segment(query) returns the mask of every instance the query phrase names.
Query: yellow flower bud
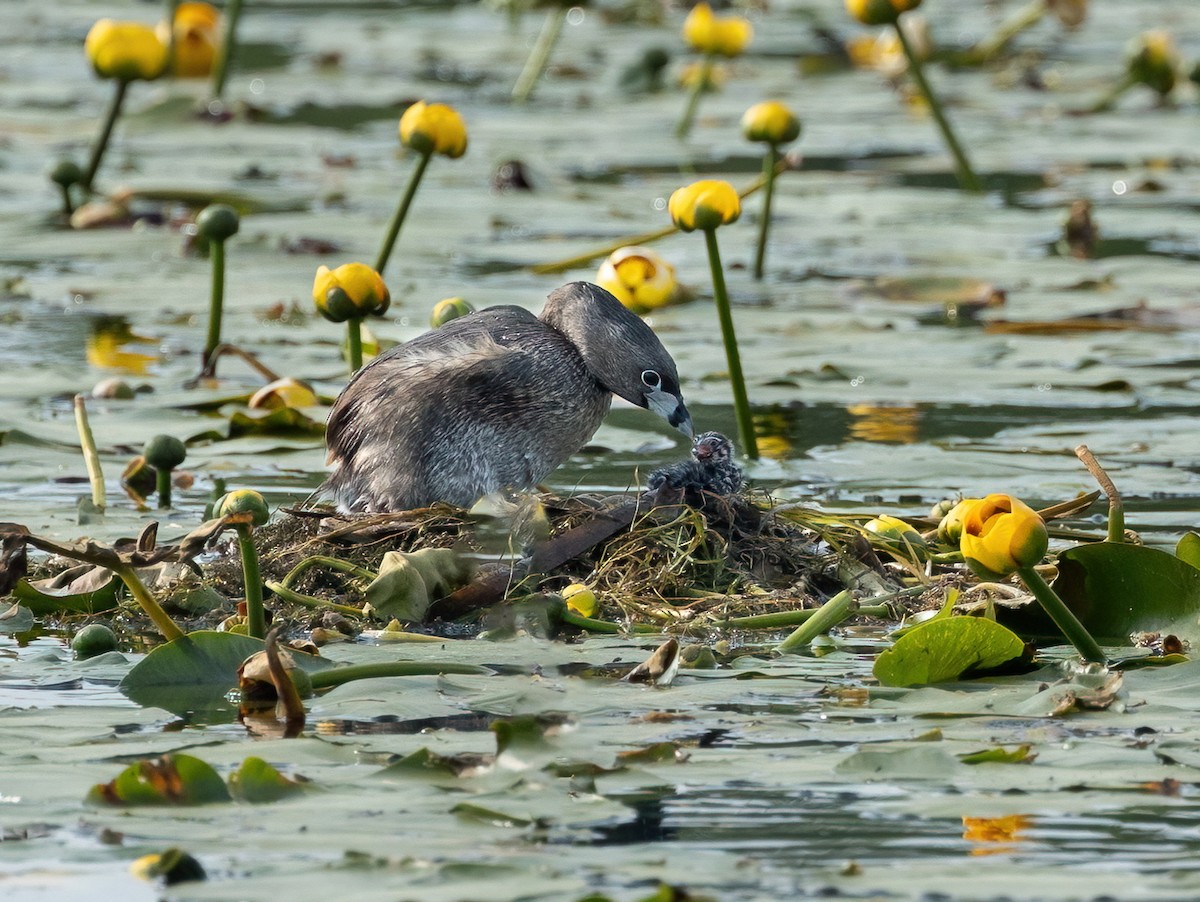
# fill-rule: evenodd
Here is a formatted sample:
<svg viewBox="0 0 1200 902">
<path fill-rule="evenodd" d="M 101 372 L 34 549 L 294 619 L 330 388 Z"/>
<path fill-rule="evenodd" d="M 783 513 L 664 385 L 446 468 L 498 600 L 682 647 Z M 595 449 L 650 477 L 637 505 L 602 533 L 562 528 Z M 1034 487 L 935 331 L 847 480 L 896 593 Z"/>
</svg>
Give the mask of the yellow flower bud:
<svg viewBox="0 0 1200 902">
<path fill-rule="evenodd" d="M 594 591 L 585 585 L 576 583 L 568 586 L 562 591 L 562 596 L 568 607 L 585 617 L 592 617 L 598 609 L 599 603 Z"/>
<path fill-rule="evenodd" d="M 688 232 L 698 229 L 707 230 L 736 221 L 740 214 L 740 199 L 735 189 L 728 182 L 721 180 L 701 180 L 675 190 L 668 202 L 668 211 L 675 224 L 681 229 Z"/>
<path fill-rule="evenodd" d="M 707 3 L 701 2 L 694 7 L 686 18 L 683 27 L 683 37 L 692 48 L 704 54 L 733 57 L 742 53 L 753 37 L 753 29 L 749 21 L 739 16 L 717 17 Z"/>
<path fill-rule="evenodd" d="M 981 499 L 967 498 L 952 506 L 941 518 L 937 530 L 937 537 L 940 542 L 951 545 L 959 545 L 963 530 L 963 519 L 967 510 Z"/>
<path fill-rule="evenodd" d="M 302 381 L 289 377 L 285 377 L 267 384 L 252 395 L 247 404 L 248 408 L 271 410 L 283 408 L 294 408 L 312 406 L 318 403 L 317 397 L 311 387 Z"/>
<path fill-rule="evenodd" d="M 101 19 L 92 26 L 85 40 L 85 54 L 100 78 L 113 78 L 124 81 L 157 79 L 163 72 L 167 62 L 167 47 L 159 38 L 152 27 L 139 23 Z"/>
<path fill-rule="evenodd" d="M 846 9 L 849 14 L 863 24 L 872 25 L 890 24 L 897 21 L 901 13 L 915 8 L 920 5 L 921 0 L 846 0 Z"/>
<path fill-rule="evenodd" d="M 252 516 L 251 525 L 260 526 L 268 522 L 270 515 L 269 507 L 261 494 L 254 490 L 242 489 L 230 492 L 221 497 L 214 505 L 213 512 L 214 517 L 222 517 L 248 513 Z"/>
<path fill-rule="evenodd" d="M 992 494 L 971 504 L 963 514 L 960 547 L 968 566 L 980 577 L 986 579 L 999 579 L 1025 568 L 1032 567 L 1041 561 L 1048 547 L 1048 535 L 1044 522 L 1038 514 L 1018 499 L 1005 494 Z"/>
<path fill-rule="evenodd" d="M 885 540 L 884 544 L 901 552 L 911 552 L 922 553 L 927 546 L 925 540 L 913 526 L 898 518 L 886 515 L 882 515 L 867 522 L 864 526 L 865 530 L 875 534 Z"/>
<path fill-rule="evenodd" d="M 1129 77 L 1134 83 L 1145 85 L 1164 97 L 1175 87 L 1180 58 L 1169 33 L 1160 30 L 1143 33 L 1132 40 L 1127 51 L 1127 69 Z"/>
<path fill-rule="evenodd" d="M 314 283 L 313 296 L 318 311 L 327 319 L 333 322 L 343 322 L 351 318 L 361 318 L 369 315 L 382 316 L 389 307 L 390 297 L 386 284 L 375 270 L 364 264 L 356 262 L 345 264 L 332 271 L 326 266 L 319 266 Z"/>
<path fill-rule="evenodd" d="M 174 38 L 172 65 L 173 74 L 180 77 L 207 77 L 211 72 L 221 41 L 220 12 L 208 2 L 193 2 L 189 0 L 176 7 L 173 25 L 165 21 L 158 23 L 156 34 L 162 43 L 167 44 Z"/>
<path fill-rule="evenodd" d="M 777 145 L 791 142 L 797 138 L 801 131 L 801 123 L 797 116 L 783 104 L 777 101 L 763 101 L 749 108 L 742 117 L 741 123 L 742 131 L 747 140 Z"/>
<path fill-rule="evenodd" d="M 611 293 L 627 307 L 637 313 L 649 311 L 669 304 L 675 295 L 677 285 L 674 267 L 655 251 L 635 246 L 626 246 L 615 251 L 601 264 L 594 282 Z"/>
<path fill-rule="evenodd" d="M 474 312 L 474 307 L 462 297 L 450 297 L 437 302 L 432 309 L 430 323 L 432 328 L 437 328 L 452 320 Z"/>
<path fill-rule="evenodd" d="M 406 110 L 399 121 L 399 133 L 402 144 L 422 154 L 437 153 L 453 159 L 463 156 L 467 148 L 467 131 L 461 115 L 450 106 L 438 103 L 427 104 L 423 101 L 418 101 Z"/>
</svg>

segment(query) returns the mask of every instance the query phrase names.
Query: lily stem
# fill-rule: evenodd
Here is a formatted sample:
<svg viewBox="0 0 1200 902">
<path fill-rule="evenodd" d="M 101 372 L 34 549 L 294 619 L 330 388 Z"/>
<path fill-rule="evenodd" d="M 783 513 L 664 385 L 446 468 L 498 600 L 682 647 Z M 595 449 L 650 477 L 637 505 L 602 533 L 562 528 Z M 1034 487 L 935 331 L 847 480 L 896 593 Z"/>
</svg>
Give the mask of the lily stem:
<svg viewBox="0 0 1200 902">
<path fill-rule="evenodd" d="M 1115 543 L 1124 543 L 1125 520 L 1122 496 L 1111 479 L 1087 446 L 1082 444 L 1075 448 L 1075 453 L 1100 486 L 1109 502 L 1107 541 Z"/>
<path fill-rule="evenodd" d="M 221 342 L 225 272 L 225 250 L 223 241 L 214 240 L 209 242 L 209 247 L 212 269 L 209 318 L 207 336 L 202 358 L 202 367 L 207 367 L 214 351 Z"/>
<path fill-rule="evenodd" d="M 120 114 L 130 81 L 126 79 L 117 79 L 113 96 L 107 111 L 101 130 L 93 147 L 88 165 L 80 184 L 84 191 L 90 193 L 93 189 L 93 183 L 110 140 L 115 123 Z"/>
<path fill-rule="evenodd" d="M 358 317 L 352 317 L 347 320 L 347 353 L 350 372 L 352 374 L 362 367 L 362 340 L 361 327 L 362 319 Z"/>
<path fill-rule="evenodd" d="M 284 601 L 316 610 L 327 609 L 335 611 L 344 615 L 361 618 L 363 613 L 360 609 L 297 592 L 282 583 L 268 581 L 265 585 L 277 596 Z"/>
<path fill-rule="evenodd" d="M 140 579 L 132 566 L 123 565 L 113 570 L 124 583 L 135 600 L 156 626 L 167 642 L 185 637 L 183 631 L 162 608 Z"/>
<path fill-rule="evenodd" d="M 1032 566 L 1018 569 L 1017 574 L 1064 635 L 1087 662 L 1106 663 L 1107 659 L 1100 646 L 1052 588 Z"/>
<path fill-rule="evenodd" d="M 265 639 L 266 635 L 265 615 L 263 601 L 263 586 L 260 573 L 258 554 L 253 539 L 252 530 L 249 524 L 238 524 L 235 528 L 238 538 L 240 555 L 242 560 L 245 598 L 247 607 L 247 634 L 253 638 Z"/>
<path fill-rule="evenodd" d="M 64 218 L 69 221 L 74 212 L 74 206 L 71 198 L 70 185 L 64 184 L 60 186 L 63 205 Z"/>
<path fill-rule="evenodd" d="M 228 0 L 224 9 L 225 25 L 223 38 L 212 74 L 212 93 L 214 99 L 221 100 L 228 78 L 232 60 L 235 55 L 237 46 L 237 29 L 242 7 L 242 0 Z"/>
<path fill-rule="evenodd" d="M 940 103 L 925 76 L 921 62 L 898 19 L 893 26 L 909 65 L 909 69 L 918 88 L 928 105 L 945 142 L 955 161 L 956 173 L 960 187 L 964 190 L 976 193 L 982 191 L 982 187 L 952 129 Z"/>
<path fill-rule="evenodd" d="M 1021 33 L 1041 20 L 1049 9 L 1046 0 L 1034 0 L 1029 4 L 1020 10 L 1011 18 L 1002 24 L 990 38 L 981 42 L 969 51 L 969 57 L 973 62 L 982 63 L 989 61 L 1005 49 L 1011 41 Z"/>
<path fill-rule="evenodd" d="M 771 143 L 764 157 L 763 172 L 763 204 L 753 273 L 755 280 L 763 279 L 765 255 L 768 237 L 775 176 L 780 154 L 777 144 Z"/>
<path fill-rule="evenodd" d="M 791 653 L 795 650 L 809 646 L 814 639 L 854 614 L 859 607 L 849 590 L 844 590 L 828 600 L 803 624 L 776 646 L 775 651 L 780 654 Z"/>
<path fill-rule="evenodd" d="M 371 678 L 451 674 L 474 675 L 490 675 L 495 671 L 480 665 L 476 665 L 442 662 L 391 661 L 368 664 L 339 666 L 316 671 L 309 674 L 313 689 L 324 689 L 344 684 L 354 680 Z"/>
<path fill-rule="evenodd" d="M 682 114 L 675 128 L 675 136 L 680 139 L 686 138 L 691 130 L 698 107 L 701 94 L 706 90 L 712 75 L 713 60 L 711 55 L 705 54 L 702 58 L 694 81 L 691 86 L 688 98 Z"/>
<path fill-rule="evenodd" d="M 712 626 L 724 629 L 741 629 L 745 630 L 772 629 L 802 625 L 811 620 L 821 608 L 809 608 L 804 610 L 783 611 L 774 613 L 733 618 L 714 622 Z M 856 613 L 861 616 L 868 616 L 881 618 L 894 616 L 894 609 L 885 603 L 859 607 Z M 921 586 L 921 592 L 925 591 L 926 587 Z"/>
<path fill-rule="evenodd" d="M 375 264 L 374 269 L 382 276 L 418 186 L 432 155 L 432 150 L 422 153 L 416 166 L 411 175 L 405 191 L 390 224 L 389 229 Z"/>
<path fill-rule="evenodd" d="M 716 228 L 704 229 L 714 289 L 714 294 L 728 365 L 734 400 L 735 416 L 744 453 L 751 459 L 758 459 L 759 455 L 733 321 L 716 236 Z"/>
<path fill-rule="evenodd" d="M 362 568 L 348 561 L 321 555 L 314 555 L 299 562 L 285 575 L 282 581 L 282 585 L 290 589 L 302 574 L 317 566 L 324 566 L 338 571 L 345 572 L 366 580 L 373 580 L 377 577 L 377 573 Z M 361 615 L 361 611 L 354 609 L 357 614 Z"/>
<path fill-rule="evenodd" d="M 565 23 L 569 11 L 568 6 L 564 5 L 548 12 L 538 37 L 512 90 L 511 96 L 515 103 L 522 104 L 527 101 L 545 69 Z"/>
<path fill-rule="evenodd" d="M 106 506 L 106 490 L 97 447 L 89 421 L 83 395 L 76 395 L 74 399 L 74 408 L 75 418 L 92 494 L 92 504 L 102 512 Z"/>
<path fill-rule="evenodd" d="M 158 497 L 158 505 L 159 509 L 170 509 L 172 501 L 172 470 L 164 468 L 155 468 L 156 482 L 156 489 Z"/>
</svg>

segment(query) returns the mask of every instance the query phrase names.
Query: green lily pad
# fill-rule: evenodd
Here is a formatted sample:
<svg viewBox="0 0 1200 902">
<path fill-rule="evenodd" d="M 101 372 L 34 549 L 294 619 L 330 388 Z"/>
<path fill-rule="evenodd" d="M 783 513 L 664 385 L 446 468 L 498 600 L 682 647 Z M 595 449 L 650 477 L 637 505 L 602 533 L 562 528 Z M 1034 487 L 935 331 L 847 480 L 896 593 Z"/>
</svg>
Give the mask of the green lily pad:
<svg viewBox="0 0 1200 902">
<path fill-rule="evenodd" d="M 117 606 L 117 592 L 122 583 L 110 569 L 86 564 L 66 570 L 52 578 L 33 581 L 20 580 L 13 589 L 13 594 L 37 616 L 52 615 L 66 611 L 87 614 L 99 613 L 111 610 Z"/>
<path fill-rule="evenodd" d="M 109 783 L 94 785 L 85 798 L 85 804 L 120 806 L 192 805 L 231 801 L 229 791 L 219 774 L 208 764 L 200 759 L 185 754 L 167 754 L 159 758 L 142 760 L 131 764 Z"/>
<path fill-rule="evenodd" d="M 1176 548 L 1176 555 L 1180 560 L 1200 569 L 1200 534 L 1193 532 L 1187 532 L 1179 541 Z"/>
<path fill-rule="evenodd" d="M 234 797 L 250 803 L 264 803 L 273 802 L 303 793 L 310 788 L 310 784 L 286 777 L 264 759 L 256 756 L 251 756 L 245 759 L 237 771 L 230 775 L 229 787 Z"/>
<path fill-rule="evenodd" d="M 993 670 L 1021 658 L 1025 653 L 1025 642 L 1009 629 L 987 619 L 962 616 L 927 622 L 903 636 L 876 658 L 873 674 L 884 686 L 916 686 L 957 680 L 972 672 Z"/>
<path fill-rule="evenodd" d="M 1098 640 L 1120 645 L 1127 643 L 1131 634 L 1141 632 L 1170 633 L 1192 642 L 1200 641 L 1200 569 L 1169 553 L 1144 546 L 1105 542 L 1071 548 L 1059 555 L 1059 575 L 1053 587 L 1083 624 Z"/>
<path fill-rule="evenodd" d="M 125 676 L 119 687 L 128 698 L 140 705 L 158 707 L 179 715 L 233 713 L 237 707 L 225 697 L 238 684 L 237 669 L 246 658 L 264 649 L 264 641 L 231 633 L 211 631 L 197 631 L 154 649 Z M 333 667 L 331 661 L 293 651 L 294 660 L 308 672 Z"/>
<path fill-rule="evenodd" d="M 962 763 L 970 765 L 988 763 L 1030 763 L 1038 756 L 1031 752 L 1031 745 L 1025 744 L 1013 750 L 1008 750 L 1001 747 L 986 749 L 971 753 L 959 754 L 959 759 Z"/>
</svg>

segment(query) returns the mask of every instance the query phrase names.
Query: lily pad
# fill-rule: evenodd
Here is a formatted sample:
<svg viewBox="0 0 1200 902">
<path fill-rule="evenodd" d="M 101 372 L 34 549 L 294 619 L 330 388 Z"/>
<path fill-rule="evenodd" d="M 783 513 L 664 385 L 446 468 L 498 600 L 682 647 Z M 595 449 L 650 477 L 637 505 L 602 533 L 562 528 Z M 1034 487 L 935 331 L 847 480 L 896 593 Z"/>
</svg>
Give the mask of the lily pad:
<svg viewBox="0 0 1200 902">
<path fill-rule="evenodd" d="M 235 797 L 243 801 L 254 803 L 262 803 L 273 802 L 303 793 L 310 788 L 309 784 L 286 777 L 264 759 L 256 756 L 251 756 L 245 759 L 237 771 L 230 775 L 229 787 Z"/>
<path fill-rule="evenodd" d="M 86 804 L 122 806 L 188 805 L 230 801 L 229 790 L 217 772 L 208 764 L 200 759 L 185 754 L 168 754 L 158 758 L 139 761 L 130 765 L 109 783 L 94 785 L 85 799 Z"/>
<path fill-rule="evenodd" d="M 873 673 L 882 684 L 889 686 L 916 686 L 956 680 L 972 672 L 993 670 L 1021 658 L 1025 653 L 1025 643 L 1015 633 L 993 621 L 981 618 L 962 616 L 927 622 L 898 639 L 893 647 L 882 652 L 876 660 Z"/>
<path fill-rule="evenodd" d="M 66 570 L 51 578 L 33 581 L 21 580 L 14 587 L 13 594 L 38 617 L 67 611 L 85 614 L 93 614 L 112 610 L 117 604 L 117 592 L 122 583 L 112 571 L 107 568 L 86 564 Z"/>
<path fill-rule="evenodd" d="M 1055 589 L 1088 630 L 1100 641 L 1109 640 L 1114 644 L 1126 644 L 1132 633 L 1149 632 L 1171 633 L 1190 642 L 1200 641 L 1200 569 L 1166 552 L 1144 546 L 1105 542 L 1071 548 L 1059 555 L 1059 575 L 1054 584 Z"/>
<path fill-rule="evenodd" d="M 1200 570 L 1200 534 L 1193 532 L 1188 532 L 1178 541 L 1176 549 L 1176 555 L 1180 560 L 1188 563 Z"/>
</svg>

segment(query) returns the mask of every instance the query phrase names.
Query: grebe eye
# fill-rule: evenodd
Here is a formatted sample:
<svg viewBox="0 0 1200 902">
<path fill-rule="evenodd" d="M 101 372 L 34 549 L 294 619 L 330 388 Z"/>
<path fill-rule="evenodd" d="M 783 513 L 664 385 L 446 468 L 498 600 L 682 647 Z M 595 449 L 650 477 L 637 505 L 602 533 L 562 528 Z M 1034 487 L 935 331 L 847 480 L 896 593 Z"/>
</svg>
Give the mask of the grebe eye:
<svg viewBox="0 0 1200 902">
<path fill-rule="evenodd" d="M 641 373 L 641 380 L 646 387 L 653 389 L 658 389 L 661 383 L 661 377 L 656 371 L 650 370 L 646 370 Z"/>
</svg>

